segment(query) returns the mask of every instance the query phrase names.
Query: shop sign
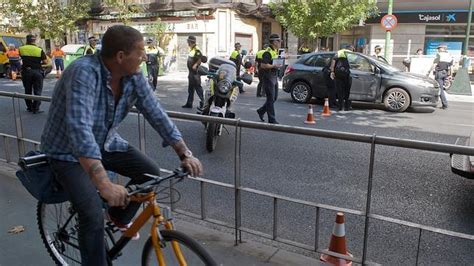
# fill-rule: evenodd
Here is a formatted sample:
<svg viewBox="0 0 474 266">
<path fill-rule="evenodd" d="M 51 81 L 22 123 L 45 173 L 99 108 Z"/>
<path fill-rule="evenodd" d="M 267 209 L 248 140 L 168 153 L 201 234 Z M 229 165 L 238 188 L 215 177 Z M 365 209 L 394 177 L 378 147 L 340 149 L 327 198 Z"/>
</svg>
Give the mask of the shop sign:
<svg viewBox="0 0 474 266">
<path fill-rule="evenodd" d="M 412 11 L 404 13 L 395 13 L 398 23 L 421 23 L 425 24 L 438 23 L 448 23 L 446 24 L 455 23 L 467 23 L 468 16 L 468 12 L 420 12 Z M 386 14 L 380 14 L 380 16 L 366 20 L 366 23 L 378 23 L 381 21 L 381 17 Z M 474 22 L 474 15 L 472 19 Z"/>
</svg>

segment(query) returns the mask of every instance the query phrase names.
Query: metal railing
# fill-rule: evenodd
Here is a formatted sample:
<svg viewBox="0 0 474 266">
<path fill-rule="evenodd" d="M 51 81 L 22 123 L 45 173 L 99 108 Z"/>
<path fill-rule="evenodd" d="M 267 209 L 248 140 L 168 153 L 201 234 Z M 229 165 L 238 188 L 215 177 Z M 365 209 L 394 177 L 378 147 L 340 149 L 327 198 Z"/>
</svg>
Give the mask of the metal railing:
<svg viewBox="0 0 474 266">
<path fill-rule="evenodd" d="M 230 184 L 198 177 L 189 179 L 199 182 L 200 192 L 200 212 L 196 213 L 180 210 L 173 204 L 174 192 L 172 184 L 170 184 L 171 206 L 173 211 L 219 225 L 234 229 L 235 235 L 235 244 L 238 245 L 242 240 L 242 232 L 265 238 L 307 250 L 325 254 L 363 264 L 368 263 L 367 256 L 368 238 L 371 219 L 412 228 L 418 229 L 416 260 L 416 265 L 418 263 L 423 232 L 430 232 L 447 236 L 474 241 L 474 235 L 466 234 L 401 220 L 371 213 L 373 175 L 375 160 L 375 149 L 377 145 L 381 145 L 436 152 L 474 156 L 474 147 L 463 146 L 429 142 L 362 134 L 324 130 L 261 123 L 241 120 L 227 119 L 171 111 L 167 113 L 171 118 L 204 122 L 215 122 L 235 127 L 234 184 Z M 366 204 L 365 211 L 361 211 L 297 199 L 246 187 L 241 185 L 241 156 L 242 128 L 245 128 L 340 140 L 364 143 L 370 144 L 370 157 Z M 351 257 L 324 250 L 319 247 L 320 214 L 321 210 L 327 210 L 341 212 L 358 216 L 364 217 L 364 225 L 362 257 Z M 279 219 L 278 213 L 281 202 L 294 203 L 314 209 L 316 219 L 314 223 L 315 228 L 314 245 L 309 245 L 279 237 L 278 223 Z M 242 226 L 242 192 L 250 193 L 272 199 L 272 233 L 268 234 Z M 234 224 L 207 218 L 208 203 L 205 197 L 208 185 L 217 186 L 234 190 Z M 39 142 L 24 138 L 20 108 L 20 99 L 28 99 L 50 101 L 50 97 L 41 97 L 0 91 L 0 97 L 12 97 L 15 119 L 16 136 L 0 133 L 4 143 L 6 159 L 7 163 L 14 161 L 7 145 L 7 139 L 13 139 L 17 142 L 18 154 L 25 154 L 25 143 L 33 144 L 37 149 Z M 143 116 L 138 114 L 139 145 L 141 150 L 145 152 L 145 122 Z"/>
</svg>

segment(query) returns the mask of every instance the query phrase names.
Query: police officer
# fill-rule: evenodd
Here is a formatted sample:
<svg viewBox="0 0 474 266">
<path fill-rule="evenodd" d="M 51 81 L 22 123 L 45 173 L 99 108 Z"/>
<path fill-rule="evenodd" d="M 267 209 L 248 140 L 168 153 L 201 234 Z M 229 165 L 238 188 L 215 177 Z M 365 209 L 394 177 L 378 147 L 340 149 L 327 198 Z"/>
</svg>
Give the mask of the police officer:
<svg viewBox="0 0 474 266">
<path fill-rule="evenodd" d="M 382 55 L 381 50 L 382 52 L 382 47 L 380 45 L 376 45 L 374 49 L 374 54 L 373 56 L 380 60 L 386 62 L 384 63 L 388 63 L 388 62 Z"/>
<path fill-rule="evenodd" d="M 96 50 L 96 38 L 93 36 L 92 36 L 88 38 L 89 43 L 85 48 L 83 55 L 95 54 Z"/>
<path fill-rule="evenodd" d="M 153 44 L 153 40 L 148 38 L 147 42 L 147 46 L 145 47 L 145 51 L 147 55 L 147 59 L 146 62 L 148 78 L 149 81 L 152 86 L 153 90 L 156 90 L 157 86 L 157 81 L 159 69 L 159 59 L 161 55 L 160 51 Z"/>
<path fill-rule="evenodd" d="M 236 66 L 237 80 L 240 80 L 240 71 L 242 63 L 242 55 L 240 51 L 241 48 L 241 44 L 237 42 L 234 46 L 235 49 L 233 51 L 230 56 L 230 60 L 235 63 Z M 239 85 L 239 91 L 240 93 L 244 93 L 243 86 L 241 85 Z"/>
<path fill-rule="evenodd" d="M 273 60 L 278 58 L 278 50 L 281 45 L 281 40 L 278 34 L 271 34 L 269 39 L 270 45 L 262 55 L 262 59 L 260 65 L 259 77 L 261 78 L 263 88 L 266 94 L 266 103 L 260 108 L 256 110 L 261 121 L 264 121 L 264 114 L 267 113 L 268 117 L 268 122 L 274 124 L 278 124 L 275 116 L 274 103 L 276 101 L 278 92 L 278 69 L 283 65 L 279 64 L 274 64 Z"/>
<path fill-rule="evenodd" d="M 448 108 L 448 104 L 446 96 L 444 90 L 444 86 L 445 80 L 449 77 L 451 73 L 450 74 L 451 67 L 453 63 L 453 57 L 448 53 L 446 44 L 440 44 L 438 47 L 438 52 L 434 61 L 433 65 L 431 69 L 432 71 L 434 68 L 435 80 L 439 83 L 440 96 L 442 105 L 442 109 Z"/>
<path fill-rule="evenodd" d="M 26 36 L 26 45 L 20 47 L 19 52 L 23 63 L 22 68 L 22 80 L 25 91 L 25 94 L 32 94 L 39 96 L 41 96 L 43 85 L 43 81 L 44 77 L 43 75 L 42 64 L 47 64 L 48 62 L 45 52 L 40 48 L 35 45 L 36 37 L 30 34 Z M 25 99 L 27 107 L 27 111 L 35 114 L 43 112 L 39 109 L 41 102 L 39 101 L 34 101 L 27 99 Z"/>
<path fill-rule="evenodd" d="M 259 79 L 259 82 L 257 86 L 257 91 L 256 95 L 257 97 L 261 97 L 265 96 L 265 92 L 266 91 L 262 90 L 262 82 L 260 70 L 260 64 L 264 53 L 268 47 L 268 44 L 265 44 L 262 50 L 257 51 L 256 56 L 255 62 L 256 62 L 257 75 Z"/>
<path fill-rule="evenodd" d="M 347 57 L 346 53 L 354 50 L 353 45 L 348 45 L 347 49 L 343 49 L 339 50 L 333 58 L 331 63 L 330 70 L 330 78 L 334 80 L 335 86 L 337 92 L 338 98 L 338 111 L 342 110 L 343 107 L 345 111 L 351 110 L 351 102 L 349 99 L 352 80 L 350 73 L 350 66 Z"/>
<path fill-rule="evenodd" d="M 188 74 L 188 98 L 186 104 L 181 107 L 186 108 L 192 108 L 193 101 L 194 97 L 194 92 L 195 90 L 201 101 L 199 107 L 202 108 L 203 102 L 203 90 L 201 86 L 201 80 L 200 76 L 197 71 L 200 64 L 201 64 L 201 60 L 202 54 L 200 50 L 196 44 L 196 36 L 190 36 L 187 38 L 187 42 L 190 49 L 188 56 L 187 62 Z"/>
</svg>

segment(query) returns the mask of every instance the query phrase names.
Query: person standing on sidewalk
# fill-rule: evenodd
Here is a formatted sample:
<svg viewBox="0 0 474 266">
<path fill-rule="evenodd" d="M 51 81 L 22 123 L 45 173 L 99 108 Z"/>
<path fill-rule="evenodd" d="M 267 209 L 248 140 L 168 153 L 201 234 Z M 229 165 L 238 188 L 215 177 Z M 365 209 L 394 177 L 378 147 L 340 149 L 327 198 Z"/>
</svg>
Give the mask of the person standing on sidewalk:
<svg viewBox="0 0 474 266">
<path fill-rule="evenodd" d="M 201 86 L 201 76 L 197 73 L 198 68 L 201 63 L 202 54 L 200 50 L 196 44 L 196 37 L 192 35 L 188 37 L 187 42 L 190 49 L 188 56 L 187 62 L 188 74 L 188 96 L 186 104 L 181 107 L 184 108 L 192 108 L 194 97 L 194 93 L 195 91 L 200 99 L 199 109 L 203 107 L 203 90 Z"/>
<path fill-rule="evenodd" d="M 193 176 L 202 175 L 202 165 L 188 148 L 176 126 L 167 115 L 140 70 L 140 65 L 146 58 L 143 36 L 139 31 L 129 26 L 117 25 L 108 28 L 103 37 L 103 45 L 100 53 L 80 58 L 71 63 L 63 74 L 62 78 L 56 83 L 48 116 L 41 138 L 41 151 L 47 155 L 56 178 L 64 189 L 78 216 L 79 247 L 82 265 L 108 266 L 104 240 L 104 218 L 108 216 L 113 223 L 122 231 L 130 227 L 130 223 L 141 204 L 134 202 L 130 202 L 126 188 L 110 181 L 107 171 L 115 172 L 131 179 L 131 184 L 143 183 L 149 179 L 145 174 L 160 175 L 160 169 L 156 162 L 120 137 L 117 130 L 133 106 L 137 108 L 163 139 L 163 145 L 172 147 L 181 161 L 181 165 Z M 102 196 L 110 207 L 104 213 Z M 136 234 L 132 239 L 136 239 L 140 236 Z"/>
<path fill-rule="evenodd" d="M 6 55 L 8 58 L 10 64 L 11 78 L 12 80 L 16 80 L 17 74 L 20 71 L 21 67 L 21 60 L 20 56 L 19 51 L 15 46 L 14 44 L 9 44 L 9 49 L 6 53 Z"/>
<path fill-rule="evenodd" d="M 47 57 L 44 51 L 40 48 L 35 45 L 36 39 L 37 38 L 33 35 L 30 34 L 26 36 L 26 45 L 20 47 L 19 52 L 23 63 L 22 68 L 22 80 L 25 91 L 25 94 L 33 94 L 37 96 L 41 96 L 43 87 L 43 78 L 44 80 L 42 65 L 48 63 Z M 39 108 L 42 101 L 34 101 L 27 99 L 25 99 L 27 111 L 35 114 L 43 112 Z"/>
<path fill-rule="evenodd" d="M 64 51 L 62 51 L 59 44 L 55 44 L 55 49 L 51 52 L 51 56 L 54 61 L 55 66 L 56 70 L 56 78 L 60 79 L 61 74 L 64 69 L 64 59 L 65 55 Z"/>
<path fill-rule="evenodd" d="M 235 48 L 231 54 L 230 56 L 230 60 L 235 63 L 236 67 L 236 70 L 237 80 L 240 80 L 240 73 L 242 62 L 242 55 L 240 51 L 241 47 L 241 44 L 239 43 L 235 43 L 234 48 Z M 243 89 L 243 85 L 239 85 L 239 93 L 243 93 L 245 92 Z"/>
<path fill-rule="evenodd" d="M 157 86 L 157 81 L 159 69 L 159 59 L 161 55 L 158 49 L 153 45 L 153 40 L 148 38 L 147 42 L 147 46 L 145 50 L 147 57 L 146 64 L 147 68 L 148 80 L 152 86 L 153 90 L 156 90 Z"/>
<path fill-rule="evenodd" d="M 97 41 L 95 37 L 93 36 L 92 36 L 88 38 L 89 44 L 85 47 L 84 54 L 82 55 L 86 55 L 95 54 L 96 50 L 96 43 Z"/>
<path fill-rule="evenodd" d="M 444 89 L 444 85 L 446 80 L 451 74 L 451 67 L 453 63 L 453 57 L 448 53 L 446 44 L 440 44 L 438 47 L 438 52 L 434 61 L 430 73 L 434 68 L 435 80 L 439 83 L 440 96 L 442 105 L 441 109 L 448 109 L 448 103 Z"/>
<path fill-rule="evenodd" d="M 349 45 L 346 49 L 342 49 L 337 51 L 336 55 L 333 57 L 330 68 L 330 78 L 334 80 L 335 86 L 338 96 L 338 109 L 339 111 L 343 109 L 348 112 L 351 108 L 351 101 L 349 100 L 350 92 L 352 81 L 350 74 L 350 66 L 349 62 L 347 58 L 347 52 L 353 51 L 353 46 Z"/>
<path fill-rule="evenodd" d="M 275 64 L 273 61 L 278 58 L 278 50 L 281 44 L 281 40 L 278 34 L 271 34 L 269 39 L 270 45 L 263 54 L 261 64 L 259 76 L 261 72 L 262 85 L 264 90 L 266 94 L 266 101 L 264 105 L 257 110 L 258 115 L 261 121 L 264 122 L 264 114 L 267 113 L 268 118 L 268 122 L 274 124 L 279 124 L 277 121 L 275 116 L 274 103 L 276 101 L 278 93 L 278 69 L 281 68 L 282 64 Z"/>
</svg>

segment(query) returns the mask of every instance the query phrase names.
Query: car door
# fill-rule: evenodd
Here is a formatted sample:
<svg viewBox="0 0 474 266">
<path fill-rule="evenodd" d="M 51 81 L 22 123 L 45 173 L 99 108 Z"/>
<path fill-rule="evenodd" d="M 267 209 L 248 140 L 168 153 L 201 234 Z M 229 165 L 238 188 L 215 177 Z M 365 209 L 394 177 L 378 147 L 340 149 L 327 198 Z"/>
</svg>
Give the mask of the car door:
<svg viewBox="0 0 474 266">
<path fill-rule="evenodd" d="M 376 96 L 377 91 L 380 86 L 381 79 L 380 76 L 376 70 L 376 66 L 371 63 L 368 59 L 359 54 L 355 53 L 347 53 L 347 57 L 350 65 L 351 71 L 352 82 L 350 94 L 350 100 L 369 101 L 374 101 Z"/>
<path fill-rule="evenodd" d="M 326 78 L 327 73 L 324 72 L 324 68 L 329 66 L 332 58 L 333 54 L 316 54 L 307 59 L 304 64 L 308 66 L 310 76 L 309 78 L 311 86 L 313 90 L 313 96 L 321 98 L 327 97 L 327 93 Z"/>
</svg>

